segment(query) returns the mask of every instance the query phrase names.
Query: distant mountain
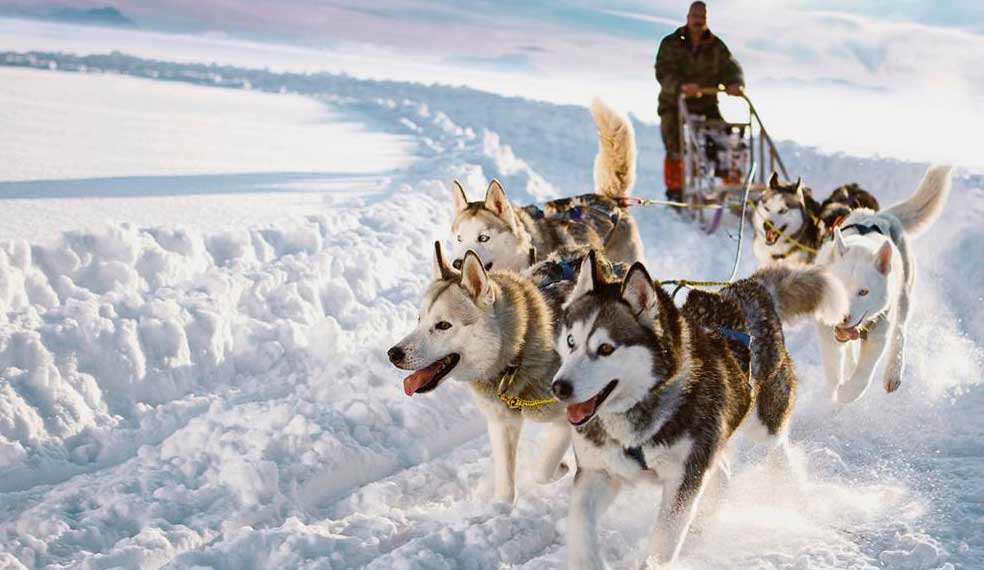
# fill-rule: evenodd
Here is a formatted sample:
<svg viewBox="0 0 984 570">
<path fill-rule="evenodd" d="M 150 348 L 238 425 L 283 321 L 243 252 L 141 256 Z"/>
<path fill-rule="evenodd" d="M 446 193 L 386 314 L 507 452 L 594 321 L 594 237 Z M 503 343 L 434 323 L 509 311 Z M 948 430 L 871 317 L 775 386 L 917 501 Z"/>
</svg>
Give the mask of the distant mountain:
<svg viewBox="0 0 984 570">
<path fill-rule="evenodd" d="M 136 23 L 125 15 L 115 7 L 109 6 L 98 8 L 81 8 L 65 7 L 50 9 L 30 9 L 19 7 L 6 7 L 0 6 L 0 15 L 4 15 L 25 18 L 89 25 L 124 28 L 134 28 L 138 27 Z"/>
</svg>

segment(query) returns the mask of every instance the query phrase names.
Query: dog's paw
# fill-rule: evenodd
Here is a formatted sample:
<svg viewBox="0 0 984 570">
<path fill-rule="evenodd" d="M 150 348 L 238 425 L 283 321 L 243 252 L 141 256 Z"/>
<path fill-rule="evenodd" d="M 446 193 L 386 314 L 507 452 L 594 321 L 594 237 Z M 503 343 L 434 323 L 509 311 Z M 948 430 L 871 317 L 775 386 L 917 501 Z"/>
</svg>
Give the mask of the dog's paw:
<svg viewBox="0 0 984 570">
<path fill-rule="evenodd" d="M 886 392 L 889 393 L 895 392 L 901 385 L 901 375 L 890 374 L 886 374 L 884 381 L 884 387 Z"/>
<path fill-rule="evenodd" d="M 507 515 L 511 513 L 516 503 L 512 500 L 506 500 L 498 498 L 495 498 L 491 505 L 493 513 L 500 515 Z"/>
</svg>

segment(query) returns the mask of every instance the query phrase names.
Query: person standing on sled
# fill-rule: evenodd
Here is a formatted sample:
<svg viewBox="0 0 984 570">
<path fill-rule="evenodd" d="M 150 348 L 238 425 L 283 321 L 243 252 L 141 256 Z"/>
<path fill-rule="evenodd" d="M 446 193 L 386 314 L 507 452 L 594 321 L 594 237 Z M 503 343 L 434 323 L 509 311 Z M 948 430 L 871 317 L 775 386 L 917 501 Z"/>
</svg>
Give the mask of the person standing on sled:
<svg viewBox="0 0 984 570">
<path fill-rule="evenodd" d="M 683 172 L 678 105 L 678 98 L 681 93 L 688 97 L 687 104 L 689 110 L 710 119 L 722 119 L 716 96 L 700 95 L 700 88 L 725 86 L 726 93 L 737 95 L 742 92 L 744 83 L 742 69 L 723 41 L 708 29 L 706 3 L 696 0 L 690 6 L 687 17 L 687 24 L 668 35 L 661 41 L 655 64 L 655 76 L 661 87 L 658 103 L 662 137 L 666 152 L 664 167 L 664 177 L 667 199 L 675 201 L 682 201 Z"/>
</svg>

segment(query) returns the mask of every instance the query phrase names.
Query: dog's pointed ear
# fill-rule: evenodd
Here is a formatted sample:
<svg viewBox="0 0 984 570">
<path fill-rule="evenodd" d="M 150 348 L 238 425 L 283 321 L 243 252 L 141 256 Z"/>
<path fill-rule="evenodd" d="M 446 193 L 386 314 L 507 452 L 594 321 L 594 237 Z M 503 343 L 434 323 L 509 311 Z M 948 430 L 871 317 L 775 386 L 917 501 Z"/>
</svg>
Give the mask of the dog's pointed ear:
<svg viewBox="0 0 984 570">
<path fill-rule="evenodd" d="M 835 245 L 834 252 L 836 255 L 841 256 L 845 255 L 847 251 L 847 246 L 843 238 L 842 233 L 839 227 L 835 227 L 833 232 Z"/>
<path fill-rule="evenodd" d="M 805 203 L 803 182 L 801 177 L 798 177 L 796 183 L 795 190 L 797 198 L 801 203 Z"/>
<path fill-rule="evenodd" d="M 468 250 L 465 254 L 461 272 L 461 285 L 472 299 L 481 306 L 489 306 L 494 301 L 494 297 L 489 279 L 486 271 L 478 255 L 472 250 Z"/>
<path fill-rule="evenodd" d="M 886 240 L 876 253 L 875 256 L 875 261 L 877 269 L 884 275 L 888 275 L 892 267 L 892 245 L 890 241 Z"/>
<path fill-rule="evenodd" d="M 453 180 L 451 192 L 455 209 L 455 214 L 458 214 L 468 208 L 468 200 L 464 188 L 458 180 Z"/>
<path fill-rule="evenodd" d="M 574 288 L 568 296 L 562 308 L 567 308 L 572 302 L 584 295 L 589 293 L 594 290 L 597 284 L 600 283 L 600 271 L 597 265 L 597 259 L 595 251 L 591 250 L 581 263 L 577 280 Z"/>
<path fill-rule="evenodd" d="M 629 269 L 623 282 L 621 294 L 623 299 L 629 304 L 635 314 L 639 315 L 647 311 L 656 301 L 656 294 L 654 282 L 643 264 L 637 261 Z"/>
<path fill-rule="evenodd" d="M 455 272 L 448 263 L 444 255 L 440 241 L 435 241 L 434 245 L 435 249 L 435 253 L 433 261 L 433 269 L 434 279 L 444 280 L 450 278 L 455 275 Z"/>
<path fill-rule="evenodd" d="M 768 184 L 769 189 L 774 190 L 778 189 L 780 185 L 778 174 L 774 169 L 771 174 L 769 179 Z"/>
<path fill-rule="evenodd" d="M 485 203 L 485 207 L 512 226 L 514 225 L 514 215 L 512 207 L 501 184 L 497 180 L 493 179 L 490 183 L 486 194 Z"/>
</svg>

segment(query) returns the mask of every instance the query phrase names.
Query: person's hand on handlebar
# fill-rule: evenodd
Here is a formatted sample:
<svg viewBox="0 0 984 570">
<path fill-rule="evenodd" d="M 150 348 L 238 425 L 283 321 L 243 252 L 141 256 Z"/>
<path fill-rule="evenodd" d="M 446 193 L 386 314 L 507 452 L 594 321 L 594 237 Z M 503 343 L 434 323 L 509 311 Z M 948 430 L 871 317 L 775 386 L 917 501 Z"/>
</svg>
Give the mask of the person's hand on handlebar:
<svg viewBox="0 0 984 570">
<path fill-rule="evenodd" d="M 685 83 L 681 85 L 681 90 L 683 94 L 687 97 L 692 97 L 696 96 L 700 94 L 700 86 L 696 83 Z"/>
<path fill-rule="evenodd" d="M 725 92 L 730 95 L 735 96 L 741 95 L 743 89 L 741 85 L 737 84 L 730 84 L 725 87 Z"/>
</svg>

